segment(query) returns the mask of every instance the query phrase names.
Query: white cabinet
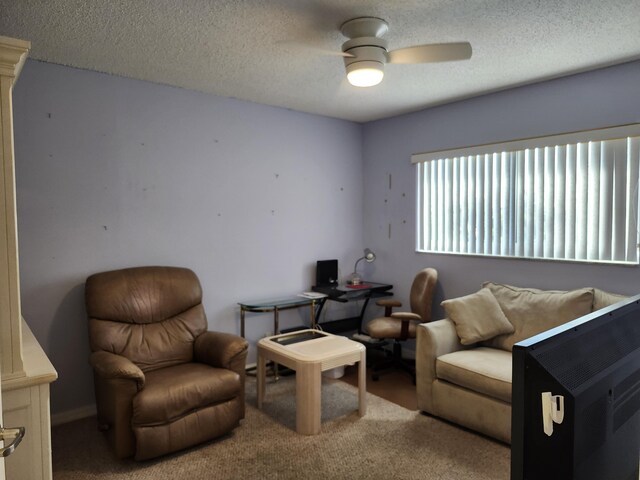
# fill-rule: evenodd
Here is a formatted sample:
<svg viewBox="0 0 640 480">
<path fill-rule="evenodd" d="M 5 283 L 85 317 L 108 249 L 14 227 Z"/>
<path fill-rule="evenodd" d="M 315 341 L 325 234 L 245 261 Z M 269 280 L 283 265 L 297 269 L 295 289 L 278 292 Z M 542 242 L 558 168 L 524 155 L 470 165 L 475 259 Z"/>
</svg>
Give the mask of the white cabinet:
<svg viewBox="0 0 640 480">
<path fill-rule="evenodd" d="M 23 323 L 24 364 L 26 375 L 13 381 L 3 382 L 3 416 L 5 426 L 24 426 L 26 430 L 24 438 L 19 446 L 5 461 L 6 476 L 8 480 L 20 479 L 41 480 L 48 480 L 52 479 L 51 466 L 51 436 L 49 392 L 49 384 L 56 379 L 56 372 L 29 329 L 27 325 Z"/>
<path fill-rule="evenodd" d="M 13 138 L 12 90 L 27 56 L 30 46 L 29 42 L 0 36 L 0 365 L 1 385 L 0 405 L 2 409 L 2 425 L 9 427 L 26 426 L 26 431 L 22 444 L 5 460 L 6 477 L 10 480 L 48 480 L 52 479 L 51 464 L 49 386 L 57 377 L 57 373 L 21 316 L 20 307 L 19 272 L 15 188 L 15 168 Z M 4 478 L 4 472 L 0 471 L 0 478 Z"/>
</svg>

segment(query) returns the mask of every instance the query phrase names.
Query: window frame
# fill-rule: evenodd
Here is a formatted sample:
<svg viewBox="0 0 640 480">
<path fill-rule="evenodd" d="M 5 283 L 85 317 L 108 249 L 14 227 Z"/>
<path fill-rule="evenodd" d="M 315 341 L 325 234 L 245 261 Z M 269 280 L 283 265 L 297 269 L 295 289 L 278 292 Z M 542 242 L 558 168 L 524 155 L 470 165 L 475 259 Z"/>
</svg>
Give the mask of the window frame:
<svg viewBox="0 0 640 480">
<path fill-rule="evenodd" d="M 443 255 L 469 256 L 489 258 L 520 259 L 539 261 L 570 262 L 638 266 L 640 262 L 640 217 L 640 196 L 638 192 L 638 184 L 637 167 L 628 183 L 634 185 L 634 193 L 626 202 L 628 222 L 633 222 L 629 235 L 635 238 L 635 260 L 626 260 L 594 258 L 555 258 L 536 255 L 536 251 L 531 255 L 522 255 L 498 253 L 490 253 L 485 246 L 484 252 L 452 251 L 446 250 L 439 244 L 435 248 L 426 242 L 424 234 L 430 221 L 424 216 L 429 214 L 424 211 L 427 185 L 423 185 L 425 175 L 423 170 L 429 161 L 438 161 L 465 157 L 489 155 L 503 155 L 521 151 L 545 148 L 556 148 L 565 146 L 624 139 L 631 137 L 640 137 L 640 124 L 630 124 L 593 130 L 585 130 L 545 136 L 532 137 L 502 142 L 420 153 L 411 156 L 411 163 L 416 166 L 416 232 L 415 244 L 416 252 Z M 444 204 L 442 201 L 443 189 L 438 189 L 439 202 L 435 202 L 440 210 L 439 220 L 449 221 L 456 215 L 460 216 L 463 210 L 458 207 L 458 196 L 455 192 L 451 194 L 455 208 L 451 215 L 443 215 Z M 510 242 L 509 250 L 516 252 L 514 238 L 518 226 L 512 226 L 508 231 L 508 236 L 500 237 L 500 242 Z M 510 198 L 501 199 L 509 203 L 510 215 L 518 199 L 513 198 L 517 187 L 509 186 Z M 506 220 L 494 214 L 491 219 L 491 230 L 500 230 L 500 222 Z M 510 186 L 521 180 L 514 174 L 509 177 Z M 630 161 L 640 162 L 635 153 Z M 579 212 L 575 208 L 571 213 L 574 217 Z M 495 202 L 488 205 L 495 208 Z M 438 180 L 445 182 L 444 176 Z M 478 240 L 478 234 L 473 241 Z M 468 226 L 469 222 L 462 224 Z"/>
</svg>

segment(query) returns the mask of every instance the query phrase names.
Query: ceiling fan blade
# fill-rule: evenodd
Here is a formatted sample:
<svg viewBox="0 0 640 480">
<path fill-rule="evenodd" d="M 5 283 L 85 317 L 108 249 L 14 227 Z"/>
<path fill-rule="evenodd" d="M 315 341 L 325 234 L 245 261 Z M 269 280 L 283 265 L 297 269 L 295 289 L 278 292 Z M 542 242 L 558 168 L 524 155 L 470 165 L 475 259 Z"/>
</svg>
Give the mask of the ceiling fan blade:
<svg viewBox="0 0 640 480">
<path fill-rule="evenodd" d="M 309 52 L 313 52 L 320 55 L 334 56 L 345 57 L 354 57 L 354 55 L 349 53 L 336 50 L 332 50 L 318 47 L 308 46 L 301 45 L 300 49 L 304 49 Z"/>
<path fill-rule="evenodd" d="M 400 64 L 411 64 L 452 61 L 469 59 L 472 54 L 472 48 L 469 42 L 459 42 L 457 43 L 450 43 L 422 45 L 398 49 L 388 52 L 389 63 Z"/>
<path fill-rule="evenodd" d="M 297 41 L 278 41 L 274 43 L 285 48 L 287 50 L 298 53 L 303 52 L 313 53 L 322 55 L 345 57 L 352 57 L 355 55 L 338 50 L 334 50 L 311 44 Z"/>
</svg>

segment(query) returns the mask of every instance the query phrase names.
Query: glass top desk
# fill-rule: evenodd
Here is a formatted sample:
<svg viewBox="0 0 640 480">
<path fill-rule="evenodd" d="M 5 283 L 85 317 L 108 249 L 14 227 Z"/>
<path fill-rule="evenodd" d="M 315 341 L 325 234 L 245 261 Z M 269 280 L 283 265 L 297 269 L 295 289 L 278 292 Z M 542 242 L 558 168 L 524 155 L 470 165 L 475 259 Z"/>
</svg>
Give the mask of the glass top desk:
<svg viewBox="0 0 640 480">
<path fill-rule="evenodd" d="M 311 328 L 316 328 L 316 307 L 321 307 L 327 297 L 310 298 L 299 296 L 291 296 L 289 297 L 248 302 L 237 302 L 240 306 L 241 332 L 241 336 L 245 338 L 245 312 L 273 312 L 274 328 L 274 335 L 279 335 L 279 311 L 309 306 L 310 310 Z"/>
<path fill-rule="evenodd" d="M 391 296 L 393 285 L 389 284 L 366 281 L 359 285 L 345 285 L 343 284 L 331 286 L 313 286 L 311 290 L 327 295 L 327 299 L 343 303 L 355 300 L 364 300 L 359 315 L 352 317 L 321 323 L 323 330 L 333 333 L 340 333 L 357 330 L 361 334 L 362 323 L 367 306 L 371 298 Z M 315 315 L 319 318 L 324 302 L 319 304 Z"/>
</svg>

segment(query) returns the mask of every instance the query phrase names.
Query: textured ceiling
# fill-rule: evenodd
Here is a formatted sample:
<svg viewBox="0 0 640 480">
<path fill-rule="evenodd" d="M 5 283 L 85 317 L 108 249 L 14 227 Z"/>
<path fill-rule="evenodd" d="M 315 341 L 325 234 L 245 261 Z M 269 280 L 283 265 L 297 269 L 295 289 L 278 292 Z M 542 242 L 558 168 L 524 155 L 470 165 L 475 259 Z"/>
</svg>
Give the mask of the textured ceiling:
<svg viewBox="0 0 640 480">
<path fill-rule="evenodd" d="M 375 0 L 0 0 L 0 34 L 32 41 L 31 58 L 267 104 L 361 122 L 383 118 L 489 92 L 640 58 L 640 0 L 427 0 L 423 1 Z M 342 58 L 322 53 L 320 49 L 339 50 L 344 39 L 337 29 L 346 20 L 360 16 L 377 16 L 389 21 L 388 39 L 390 49 L 425 43 L 468 41 L 473 45 L 473 57 L 468 61 L 418 65 L 387 65 L 384 81 L 377 86 L 361 90 L 347 84 Z"/>
</svg>

